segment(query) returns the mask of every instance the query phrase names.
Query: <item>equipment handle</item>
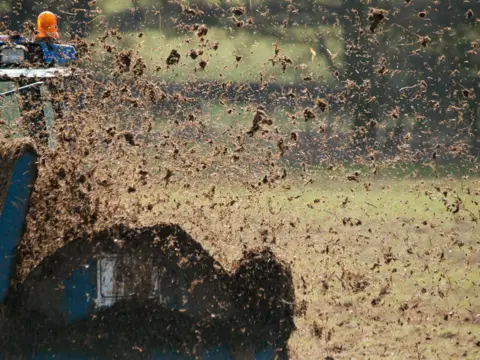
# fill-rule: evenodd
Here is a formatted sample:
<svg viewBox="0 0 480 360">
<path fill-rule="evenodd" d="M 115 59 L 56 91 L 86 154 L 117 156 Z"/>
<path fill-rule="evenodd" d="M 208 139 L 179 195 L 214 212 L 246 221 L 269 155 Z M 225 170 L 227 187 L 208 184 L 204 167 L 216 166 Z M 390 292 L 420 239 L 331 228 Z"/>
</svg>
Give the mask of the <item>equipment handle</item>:
<svg viewBox="0 0 480 360">
<path fill-rule="evenodd" d="M 29 88 L 40 85 L 41 85 L 45 82 L 34 82 L 36 83 L 29 84 L 16 89 L 12 90 L 2 93 L 0 93 L 0 97 L 2 97 L 10 95 L 16 92 L 22 91 Z"/>
</svg>

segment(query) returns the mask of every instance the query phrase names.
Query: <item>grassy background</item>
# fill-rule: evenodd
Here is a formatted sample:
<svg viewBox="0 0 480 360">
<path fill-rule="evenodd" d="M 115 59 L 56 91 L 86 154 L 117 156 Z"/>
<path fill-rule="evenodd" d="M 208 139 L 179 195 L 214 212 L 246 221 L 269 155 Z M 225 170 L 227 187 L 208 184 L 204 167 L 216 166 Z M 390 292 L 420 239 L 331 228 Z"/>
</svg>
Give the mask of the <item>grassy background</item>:
<svg viewBox="0 0 480 360">
<path fill-rule="evenodd" d="M 304 185 L 306 179 L 294 174 L 279 186 L 254 190 L 227 182 L 213 172 L 207 182 L 190 182 L 188 188 L 174 181 L 166 187 L 160 182 L 144 190 L 138 189 L 134 196 L 125 195 L 121 201 L 135 213 L 147 204 L 154 204 L 153 211 L 136 219 L 141 224 L 154 224 L 160 220 L 180 224 L 221 262 L 228 267 L 238 259 L 246 248 L 268 245 L 293 267 L 297 300 L 296 321 L 297 329 L 289 343 L 293 359 L 320 359 L 329 355 L 335 358 L 449 359 L 454 358 L 478 359 L 480 355 L 478 331 L 480 324 L 480 304 L 478 297 L 480 282 L 480 239 L 479 222 L 480 181 L 476 179 L 445 178 L 403 179 L 386 178 L 381 181 L 363 177 L 359 183 L 345 181 L 345 173 L 317 172 L 310 174 L 315 182 Z M 447 209 L 460 198 L 462 202 L 459 212 L 453 213 Z M 206 196 L 213 184 L 216 188 L 212 199 Z"/>
<path fill-rule="evenodd" d="M 320 54 L 313 58 L 309 47 L 315 48 L 314 32 L 322 29 L 307 28 L 298 28 L 288 32 L 283 40 L 272 36 L 257 35 L 251 30 L 245 30 L 214 28 L 210 28 L 207 36 L 208 42 L 203 55 L 192 61 L 187 55 L 191 49 L 200 49 L 199 38 L 193 33 L 175 36 L 168 36 L 160 31 L 145 31 L 140 39 L 137 33 L 122 34 L 123 38 L 119 41 L 110 41 L 119 49 L 136 49 L 146 62 L 149 69 L 149 73 L 161 79 L 178 82 L 187 80 L 260 81 L 260 74 L 263 74 L 264 81 L 268 80 L 279 83 L 302 82 L 304 76 L 312 74 L 314 81 L 325 82 L 334 81 L 325 60 Z M 274 55 L 274 45 L 277 41 L 281 51 L 280 55 L 284 55 L 291 59 L 293 63 L 284 74 L 278 63 L 274 68 L 270 60 Z M 335 54 L 340 53 L 343 45 L 338 38 L 340 32 L 329 29 L 325 36 L 328 49 Z M 167 70 L 165 62 L 172 49 L 177 50 L 181 56 L 180 64 Z M 197 63 L 201 58 L 209 62 L 205 70 L 201 70 Z M 217 51 L 208 48 L 208 44 L 212 44 L 217 42 L 219 46 Z M 92 34 L 89 39 L 95 40 L 99 34 Z M 236 56 L 240 56 L 241 60 L 237 63 Z M 155 71 L 159 66 L 163 71 Z M 341 55 L 337 60 L 340 65 Z"/>
</svg>

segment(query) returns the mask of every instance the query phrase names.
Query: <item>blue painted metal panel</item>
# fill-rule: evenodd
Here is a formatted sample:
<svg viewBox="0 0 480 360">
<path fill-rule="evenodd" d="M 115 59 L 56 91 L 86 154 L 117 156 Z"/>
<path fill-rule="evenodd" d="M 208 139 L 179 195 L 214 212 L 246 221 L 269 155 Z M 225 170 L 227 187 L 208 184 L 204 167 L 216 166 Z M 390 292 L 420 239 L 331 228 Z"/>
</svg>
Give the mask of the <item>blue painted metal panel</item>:
<svg viewBox="0 0 480 360">
<path fill-rule="evenodd" d="M 64 293 L 63 310 L 66 315 L 68 323 L 84 318 L 94 310 L 94 301 L 97 295 L 96 278 L 97 274 L 95 262 L 91 261 L 88 263 L 81 266 L 74 271 L 69 278 L 64 281 Z"/>
<path fill-rule="evenodd" d="M 3 208 L 0 214 L 0 302 L 2 301 L 8 289 L 16 248 L 22 237 L 25 227 L 25 221 L 28 209 L 28 205 L 30 197 L 37 174 L 37 157 L 33 152 L 27 151 L 16 160 L 4 203 Z"/>
<path fill-rule="evenodd" d="M 21 36 L 14 36 L 4 35 L 0 35 L 0 45 L 8 44 L 9 43 L 20 44 L 24 43 L 28 41 L 25 37 Z"/>
<path fill-rule="evenodd" d="M 35 43 L 37 43 L 41 48 L 44 58 L 45 63 L 50 65 L 54 62 L 59 65 L 64 65 L 76 60 L 76 52 L 75 47 L 71 45 L 59 44 L 52 43 L 48 42 L 39 41 Z M 29 42 L 27 39 L 21 36 L 0 36 L 0 45 L 11 43 L 18 44 L 24 44 Z"/>
<path fill-rule="evenodd" d="M 221 347 L 223 348 L 212 349 L 208 349 L 205 353 L 203 359 L 208 360 L 232 360 L 229 349 L 225 347 Z"/>
<path fill-rule="evenodd" d="M 255 354 L 255 360 L 272 360 L 275 358 L 275 354 L 276 350 L 275 348 L 268 348 Z"/>
<path fill-rule="evenodd" d="M 81 353 L 73 352 L 66 352 L 57 354 L 51 353 L 34 355 L 31 359 L 38 360 L 57 359 L 62 360 L 66 359 L 81 360 L 89 358 Z M 193 358 L 180 354 L 174 351 L 158 351 L 152 353 L 151 359 L 156 360 L 192 360 Z M 233 359 L 229 352 L 228 348 L 220 348 L 218 349 L 213 349 L 207 350 L 203 358 L 205 360 L 231 360 Z M 267 350 L 260 352 L 255 355 L 255 360 L 274 360 L 275 349 L 267 349 Z"/>
<path fill-rule="evenodd" d="M 62 45 L 42 42 L 38 42 L 42 50 L 43 56 L 44 56 L 44 60 L 46 64 L 51 64 L 54 62 L 59 65 L 64 65 L 68 63 L 76 60 L 76 56 L 75 47 L 70 45 Z"/>
</svg>

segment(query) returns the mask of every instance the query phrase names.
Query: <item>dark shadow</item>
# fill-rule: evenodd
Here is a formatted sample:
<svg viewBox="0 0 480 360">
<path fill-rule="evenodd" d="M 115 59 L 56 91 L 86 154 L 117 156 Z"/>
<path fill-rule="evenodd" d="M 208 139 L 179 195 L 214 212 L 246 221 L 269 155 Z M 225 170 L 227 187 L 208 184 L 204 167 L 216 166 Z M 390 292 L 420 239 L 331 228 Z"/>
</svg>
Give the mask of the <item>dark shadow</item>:
<svg viewBox="0 0 480 360">
<path fill-rule="evenodd" d="M 152 358 L 153 354 L 168 350 L 192 357 L 201 356 L 213 349 L 224 349 L 231 355 L 238 353 L 237 358 L 248 359 L 249 348 L 258 354 L 266 349 L 279 349 L 287 359 L 286 344 L 293 329 L 294 291 L 291 272 L 288 266 L 279 261 L 268 248 L 245 253 L 232 272 L 227 272 L 202 246 L 176 225 L 160 225 L 153 227 L 134 229 L 118 226 L 97 234 L 91 239 L 79 239 L 69 243 L 44 260 L 15 291 L 11 291 L 6 302 L 7 312 L 3 323 L 18 324 L 7 332 L 1 329 L 6 336 L 2 342 L 6 352 L 15 355 L 43 352 L 54 353 L 73 351 L 81 353 L 90 358 Z"/>
</svg>

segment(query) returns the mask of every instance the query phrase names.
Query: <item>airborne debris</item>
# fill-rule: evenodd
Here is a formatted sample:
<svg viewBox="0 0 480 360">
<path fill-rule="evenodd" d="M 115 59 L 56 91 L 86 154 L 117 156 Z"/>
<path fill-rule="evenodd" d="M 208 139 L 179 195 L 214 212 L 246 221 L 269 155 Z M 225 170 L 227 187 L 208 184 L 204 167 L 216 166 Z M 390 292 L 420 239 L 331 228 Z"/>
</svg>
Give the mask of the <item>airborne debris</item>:
<svg viewBox="0 0 480 360">
<path fill-rule="evenodd" d="M 305 121 L 313 120 L 316 119 L 316 114 L 309 108 L 305 108 L 303 113 Z"/>
<path fill-rule="evenodd" d="M 192 16 L 199 16 L 204 14 L 205 13 L 201 10 L 199 10 L 197 5 L 193 5 L 196 7 L 192 7 L 185 4 L 181 2 L 177 2 L 180 6 L 182 11 L 185 15 Z"/>
<path fill-rule="evenodd" d="M 247 131 L 247 133 L 250 137 L 254 136 L 255 133 L 261 129 L 261 125 L 264 124 L 268 125 L 272 125 L 272 120 L 268 118 L 266 112 L 265 112 L 263 107 L 259 107 L 256 111 L 254 116 L 250 130 Z"/>
<path fill-rule="evenodd" d="M 328 102 L 326 100 L 322 99 L 316 99 L 315 101 L 315 105 L 323 112 L 325 112 L 328 108 Z"/>
<path fill-rule="evenodd" d="M 233 7 L 231 10 L 232 13 L 236 16 L 241 16 L 245 14 L 246 10 L 247 9 L 243 6 L 241 7 Z"/>
<path fill-rule="evenodd" d="M 176 51 L 178 50 L 173 49 L 168 57 L 166 61 L 167 65 L 174 65 L 179 63 L 181 55 Z"/>
<path fill-rule="evenodd" d="M 208 63 L 206 60 L 203 59 L 198 62 L 199 67 L 203 70 L 205 70 L 206 67 Z"/>
<path fill-rule="evenodd" d="M 378 27 L 383 21 L 388 13 L 388 11 L 381 9 L 374 8 L 370 8 L 368 18 L 370 22 L 370 30 L 373 34 L 374 33 Z"/>
<path fill-rule="evenodd" d="M 200 37 L 206 36 L 208 32 L 208 30 L 207 26 L 202 24 L 203 25 L 195 25 L 193 29 L 196 30 L 197 30 L 197 36 Z"/>
<path fill-rule="evenodd" d="M 188 54 L 187 56 L 191 57 L 194 60 L 199 56 L 203 54 L 203 51 L 201 50 L 191 49 Z"/>
<path fill-rule="evenodd" d="M 129 71 L 130 71 L 131 66 L 132 62 L 132 58 L 133 54 L 132 50 L 125 50 L 127 51 L 122 51 L 117 54 L 116 63 L 117 67 L 120 72 L 121 73 L 125 73 Z"/>
<path fill-rule="evenodd" d="M 347 176 L 347 180 L 350 181 L 354 181 L 359 182 L 360 172 L 357 171 L 352 174 Z"/>
<path fill-rule="evenodd" d="M 118 220 L 135 227 L 167 221 L 189 229 L 222 267 L 233 268 L 241 253 L 268 244 L 290 264 L 298 297 L 273 295 L 285 307 L 278 309 L 269 302 L 269 291 L 284 289 L 275 277 L 260 280 L 248 274 L 249 282 L 237 296 L 249 300 L 245 310 L 258 323 L 271 321 L 253 312 L 251 294 L 271 312 L 296 311 L 298 332 L 289 339 L 283 358 L 383 357 L 390 353 L 401 353 L 406 358 L 428 358 L 434 350 L 444 358 L 478 357 L 476 339 L 460 328 L 463 323 L 472 327 L 478 319 L 475 307 L 459 306 L 458 299 L 476 299 L 475 287 L 460 285 L 474 283 L 477 257 L 480 131 L 478 120 L 479 41 L 474 36 L 478 23 L 475 2 L 449 1 L 289 1 L 244 2 L 174 1 L 136 1 L 115 11 L 82 2 L 64 7 L 59 14 L 62 28 L 79 35 L 72 39 L 62 30 L 61 41 L 74 43 L 82 60 L 72 68 L 76 76 L 64 84 L 69 91 L 51 92 L 46 98 L 66 104 L 54 125 L 55 149 L 40 148 L 39 174 L 25 235 L 19 247 L 18 279 L 24 279 L 46 257 L 80 237 L 88 239 L 99 229 L 110 229 Z M 149 323 L 138 325 L 137 342 L 111 335 L 107 320 L 115 320 L 120 308 L 114 308 L 107 319 L 100 316 L 88 323 L 105 326 L 87 338 L 73 338 L 66 346 L 104 342 L 107 351 L 121 351 L 124 358 L 149 357 L 151 346 L 143 340 L 152 334 Z M 42 109 L 31 108 L 17 95 L 0 99 L 0 143 L 4 149 L 32 129 L 26 126 Z M 13 34 L 29 14 L 28 1 L 22 1 L 24 8 L 0 9 L 2 34 Z M 230 323 L 213 309 L 206 318 L 225 324 L 224 334 L 238 333 L 257 339 L 257 328 L 238 319 Z M 182 319 L 190 313 L 186 307 L 175 324 L 181 342 L 210 336 L 190 323 L 184 335 Z M 189 294 L 204 290 L 209 279 L 198 278 L 186 289 Z M 135 319 L 125 317 L 125 324 L 139 323 L 153 316 L 138 309 Z M 177 256 L 179 265 L 196 266 L 198 258 Z M 262 267 L 252 266 L 261 279 L 272 263 L 264 261 Z M 14 100 L 26 109 L 8 117 Z M 169 251 L 176 251 L 183 242 L 171 236 Z M 0 189 L 5 182 L 6 168 L 0 160 Z M 30 37 L 36 28 L 31 20 L 23 32 Z M 161 324 L 169 315 L 160 312 L 152 318 Z M 368 348 L 355 340 L 368 335 Z M 262 257 L 258 251 L 250 257 L 250 265 Z M 446 315 L 450 331 L 439 327 Z M 35 340 L 42 328 L 28 335 Z M 157 233 L 156 244 L 164 241 Z"/>
</svg>

